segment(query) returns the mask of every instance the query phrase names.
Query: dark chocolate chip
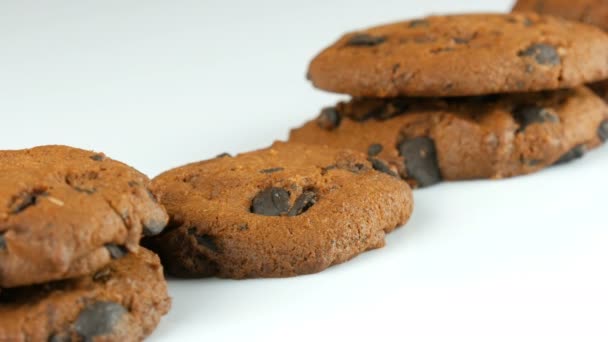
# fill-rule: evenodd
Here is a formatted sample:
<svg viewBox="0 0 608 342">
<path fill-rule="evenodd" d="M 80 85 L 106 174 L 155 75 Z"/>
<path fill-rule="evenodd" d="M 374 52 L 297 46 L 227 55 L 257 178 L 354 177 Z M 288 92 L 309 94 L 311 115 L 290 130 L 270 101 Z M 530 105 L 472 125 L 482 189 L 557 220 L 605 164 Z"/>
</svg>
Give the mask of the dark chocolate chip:
<svg viewBox="0 0 608 342">
<path fill-rule="evenodd" d="M 423 27 L 429 26 L 429 22 L 427 20 L 417 19 L 419 20 L 414 20 L 410 21 L 409 25 L 408 25 L 410 28 Z"/>
<path fill-rule="evenodd" d="M 110 254 L 112 259 L 119 259 L 125 256 L 128 252 L 128 251 L 124 246 L 120 246 L 115 244 L 106 244 L 105 246 L 108 251 Z"/>
<path fill-rule="evenodd" d="M 46 192 L 39 190 L 35 190 L 30 192 L 25 192 L 21 194 L 14 198 L 12 203 L 9 207 L 10 214 L 17 214 L 36 204 L 38 200 L 38 197 L 46 195 Z"/>
<path fill-rule="evenodd" d="M 257 194 L 252 201 L 251 212 L 255 214 L 267 216 L 279 216 L 285 214 L 289 211 L 289 200 L 290 196 L 289 192 L 281 188 L 272 187 L 264 190 Z"/>
<path fill-rule="evenodd" d="M 95 337 L 110 334 L 121 319 L 128 311 L 121 305 L 115 302 L 101 301 L 90 305 L 80 312 L 74 326 L 75 331 L 86 341 L 92 341 Z"/>
<path fill-rule="evenodd" d="M 128 185 L 131 187 L 136 187 L 140 186 L 140 183 L 136 181 L 135 181 L 132 180 L 128 182 Z"/>
<path fill-rule="evenodd" d="M 231 158 L 232 156 L 228 153 L 222 153 L 218 155 L 217 154 L 216 158 L 224 158 L 226 157 Z"/>
<path fill-rule="evenodd" d="M 292 208 L 288 211 L 288 216 L 297 216 L 305 212 L 316 203 L 317 197 L 316 193 L 312 191 L 305 191 L 297 198 Z"/>
<path fill-rule="evenodd" d="M 4 232 L 0 232 L 0 251 L 2 251 L 6 249 L 6 242 L 4 236 L 5 233 Z"/>
<path fill-rule="evenodd" d="M 386 37 L 379 37 L 361 33 L 362 34 L 356 34 L 351 37 L 347 42 L 346 45 L 349 46 L 373 46 L 378 45 L 386 41 Z"/>
<path fill-rule="evenodd" d="M 534 44 L 524 50 L 519 52 L 517 56 L 524 57 L 534 57 L 537 63 L 544 65 L 557 65 L 561 64 L 561 59 L 557 50 L 554 46 L 547 44 L 539 43 L 541 44 Z"/>
<path fill-rule="evenodd" d="M 586 146 L 582 144 L 576 146 L 572 149 L 566 153 L 555 162 L 555 165 L 563 164 L 580 158 L 583 157 L 586 152 Z"/>
<path fill-rule="evenodd" d="M 604 141 L 608 140 L 608 120 L 604 120 L 600 125 L 598 128 L 598 134 L 599 138 L 602 142 L 606 142 Z"/>
<path fill-rule="evenodd" d="M 245 231 L 249 229 L 248 224 L 246 223 L 239 225 L 238 229 L 241 231 Z"/>
<path fill-rule="evenodd" d="M 265 174 L 269 174 L 282 171 L 285 169 L 281 167 L 274 167 L 276 168 L 272 168 L 261 170 L 258 172 Z"/>
<path fill-rule="evenodd" d="M 380 160 L 375 158 L 370 158 L 369 160 L 372 165 L 373 169 L 377 170 L 377 171 L 385 173 L 392 176 L 397 177 L 397 174 L 389 168 L 387 164 Z"/>
<path fill-rule="evenodd" d="M 164 221 L 152 220 L 144 223 L 143 230 L 144 237 L 145 236 L 153 236 L 157 235 L 162 232 L 166 225 Z"/>
<path fill-rule="evenodd" d="M 543 123 L 547 122 L 554 123 L 559 122 L 559 118 L 547 110 L 537 106 L 532 105 L 528 106 L 521 106 L 514 109 L 513 112 L 514 119 L 518 122 L 519 126 L 517 132 L 523 132 L 529 125 L 537 123 Z"/>
<path fill-rule="evenodd" d="M 380 144 L 373 144 L 368 147 L 368 155 L 372 157 L 375 156 L 376 156 L 382 152 L 383 148 L 384 147 Z"/>
<path fill-rule="evenodd" d="M 432 139 L 424 136 L 402 140 L 398 146 L 400 154 L 404 157 L 407 171 L 409 177 L 416 181 L 419 187 L 426 187 L 437 183 L 441 181 L 441 176 L 437 160 L 435 145 Z"/>
<path fill-rule="evenodd" d="M 97 153 L 98 154 L 94 154 L 90 156 L 90 160 L 91 159 L 95 161 L 102 161 L 106 158 L 105 157 L 103 154 Z"/>
<path fill-rule="evenodd" d="M 327 107 L 322 110 L 317 120 L 317 124 L 322 128 L 328 130 L 333 130 L 340 126 L 341 120 L 341 116 L 335 107 Z"/>
</svg>

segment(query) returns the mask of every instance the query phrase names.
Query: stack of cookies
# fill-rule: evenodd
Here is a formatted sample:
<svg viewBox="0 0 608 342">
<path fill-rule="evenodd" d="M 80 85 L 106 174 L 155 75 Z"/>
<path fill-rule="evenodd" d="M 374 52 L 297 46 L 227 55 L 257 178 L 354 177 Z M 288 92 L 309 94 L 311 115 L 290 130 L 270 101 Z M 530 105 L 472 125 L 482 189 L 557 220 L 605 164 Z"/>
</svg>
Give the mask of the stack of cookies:
<svg viewBox="0 0 608 342">
<path fill-rule="evenodd" d="M 167 213 L 148 189 L 149 178 L 128 166 L 110 159 L 101 154 L 63 146 L 45 146 L 26 150 L 0 152 L 0 294 L 0 341 L 139 341 L 152 332 L 162 316 L 168 312 L 170 304 L 162 268 L 158 256 L 138 245 L 142 235 L 150 236 L 160 233 L 168 221 Z"/>
<path fill-rule="evenodd" d="M 289 142 L 278 142 L 265 149 L 233 156 L 225 155 L 169 170 L 151 181 L 141 173 L 101 154 L 63 146 L 45 146 L 21 151 L 0 151 L 0 306 L 0 341 L 138 341 L 150 334 L 171 305 L 159 258 L 140 243 L 158 253 L 168 273 L 181 277 L 215 276 L 232 278 L 285 277 L 318 272 L 371 249 L 383 247 L 386 234 L 407 222 L 413 210 L 412 187 L 426 187 L 444 180 L 513 177 L 574 160 L 608 139 L 608 105 L 584 84 L 603 81 L 608 78 L 608 36 L 598 28 L 532 13 L 511 14 L 438 16 L 386 25 L 348 34 L 319 54 L 310 65 L 309 78 L 320 89 L 351 95 L 351 100 L 323 109 L 318 118 L 291 132 Z"/>
<path fill-rule="evenodd" d="M 315 86 L 325 90 L 352 95 L 352 100 L 323 109 L 318 118 L 291 132 L 290 141 L 359 150 L 378 160 L 384 160 L 388 169 L 394 171 L 414 187 L 428 186 L 443 180 L 511 177 L 530 173 L 546 167 L 576 159 L 608 138 L 608 106 L 583 84 L 608 79 L 608 36 L 594 27 L 531 13 L 515 14 L 488 14 L 437 16 L 386 25 L 347 34 L 318 55 L 311 63 L 308 76 Z"/>
</svg>

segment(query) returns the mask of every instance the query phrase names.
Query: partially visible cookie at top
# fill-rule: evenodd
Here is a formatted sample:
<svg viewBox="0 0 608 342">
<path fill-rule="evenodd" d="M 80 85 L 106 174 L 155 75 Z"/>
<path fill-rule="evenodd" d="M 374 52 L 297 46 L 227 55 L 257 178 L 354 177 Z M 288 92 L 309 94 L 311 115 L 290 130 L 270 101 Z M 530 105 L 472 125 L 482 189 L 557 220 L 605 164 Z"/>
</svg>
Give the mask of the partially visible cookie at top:
<svg viewBox="0 0 608 342">
<path fill-rule="evenodd" d="M 93 272 L 110 262 L 138 249 L 141 236 L 158 234 L 168 222 L 168 215 L 148 188 L 149 180 L 145 175 L 126 165 L 108 158 L 104 154 L 63 146 L 43 146 L 30 149 L 0 151 L 0 287 L 13 287 L 40 283 L 79 276 Z"/>
<path fill-rule="evenodd" d="M 588 88 L 580 87 L 575 89 L 521 94 L 474 97 L 428 99 L 424 98 L 369 99 L 361 98 L 324 109 L 318 118 L 291 132 L 290 142 L 322 144 L 335 148 L 349 148 L 366 152 L 371 157 L 383 159 L 414 187 L 430 186 L 444 180 L 454 180 L 488 178 L 505 178 L 534 172 L 557 163 L 563 163 L 580 157 L 588 150 L 596 147 L 608 138 L 608 106 Z"/>
<path fill-rule="evenodd" d="M 309 66 L 308 76 L 316 87 L 333 92 L 349 94 L 357 97 L 444 96 L 463 96 L 502 93 L 538 91 L 579 86 L 583 84 L 608 78 L 608 36 L 598 28 L 557 18 L 529 13 L 509 14 L 479 14 L 436 16 L 384 25 L 346 34 L 335 43 L 316 56 Z"/>
<path fill-rule="evenodd" d="M 233 278 L 284 277 L 313 273 L 350 259 L 361 253 L 384 245 L 385 234 L 406 222 L 410 216 L 413 204 L 411 190 L 386 163 L 377 158 L 369 158 L 361 153 L 318 146 L 286 143 L 275 143 L 272 147 L 231 157 L 227 156 L 191 164 L 168 171 L 153 180 L 152 189 L 159 194 L 172 220 L 165 232 L 155 237 L 145 239 L 143 243 L 158 252 L 168 273 L 182 277 L 202 277 L 213 276 Z"/>
<path fill-rule="evenodd" d="M 51 342 L 74 341 L 141 341 L 153 331 L 163 315 L 169 311 L 171 303 L 159 258 L 150 251 L 140 248 L 138 252 L 132 253 L 119 260 L 115 260 L 96 272 L 76 278 L 38 285 L 1 290 L 0 296 L 0 341 L 47 341 Z"/>
<path fill-rule="evenodd" d="M 604 0 L 518 0 L 512 11 L 523 12 L 536 12 L 542 14 L 552 15 L 575 21 L 579 21 L 588 24 L 594 25 L 608 31 L 608 3 Z"/>
</svg>

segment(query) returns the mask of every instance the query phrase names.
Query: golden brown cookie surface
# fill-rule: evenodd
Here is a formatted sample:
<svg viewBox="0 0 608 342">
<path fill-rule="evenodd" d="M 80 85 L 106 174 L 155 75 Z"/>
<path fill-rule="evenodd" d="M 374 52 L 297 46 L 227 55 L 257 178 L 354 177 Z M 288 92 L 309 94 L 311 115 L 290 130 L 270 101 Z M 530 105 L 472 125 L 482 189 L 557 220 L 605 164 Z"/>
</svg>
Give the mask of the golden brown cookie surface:
<svg viewBox="0 0 608 342">
<path fill-rule="evenodd" d="M 111 159 L 102 154 L 64 146 L 44 146 L 26 150 L 0 151 L 0 287 L 10 287 L 34 284 L 80 276 L 96 271 L 115 258 L 129 251 L 137 251 L 142 234 L 151 235 L 159 233 L 167 223 L 168 216 L 147 188 L 149 180 L 146 176 L 126 165 Z"/>
<path fill-rule="evenodd" d="M 318 55 L 310 65 L 308 75 L 314 85 L 321 89 L 363 97 L 436 96 L 458 96 L 481 95 L 496 93 L 537 91 L 579 86 L 586 83 L 608 78 L 608 35 L 597 28 L 556 18 L 529 13 L 511 14 L 488 14 L 437 16 L 385 25 L 347 34 Z"/>
<path fill-rule="evenodd" d="M 188 165 L 168 171 L 153 180 L 152 189 L 160 195 L 172 219 L 170 226 L 160 235 L 149 239 L 146 243 L 159 253 L 169 273 L 184 277 L 216 276 L 233 278 L 282 277 L 318 272 L 332 265 L 343 262 L 367 250 L 382 247 L 385 235 L 408 220 L 412 210 L 411 189 L 378 159 L 370 161 L 363 153 L 297 144 L 276 143 L 270 148 L 243 154 L 233 157 L 223 157 Z"/>
<path fill-rule="evenodd" d="M 1 290 L 0 298 L 0 341 L 141 341 L 154 330 L 163 315 L 167 313 L 171 304 L 159 259 L 150 251 L 140 248 L 138 252 L 129 254 L 120 259 L 113 261 L 95 273 L 77 278 L 39 285 Z"/>
<path fill-rule="evenodd" d="M 386 160 L 393 167 L 398 168 L 401 176 L 413 186 L 429 186 L 443 179 L 449 180 L 509 177 L 533 172 L 557 163 L 580 157 L 584 152 L 597 146 L 608 138 L 608 107 L 588 88 L 580 87 L 575 89 L 537 93 L 444 99 L 397 98 L 388 100 L 374 99 L 358 99 L 332 107 L 324 109 L 318 118 L 292 131 L 290 138 L 292 142 L 321 144 L 336 148 L 352 148 Z"/>
</svg>

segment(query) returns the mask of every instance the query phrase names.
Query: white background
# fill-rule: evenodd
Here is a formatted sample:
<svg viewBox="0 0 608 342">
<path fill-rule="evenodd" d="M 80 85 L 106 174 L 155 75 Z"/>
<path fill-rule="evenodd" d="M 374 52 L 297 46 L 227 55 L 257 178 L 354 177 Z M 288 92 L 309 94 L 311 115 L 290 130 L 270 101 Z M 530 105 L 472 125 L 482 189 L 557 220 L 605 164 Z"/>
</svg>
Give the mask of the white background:
<svg viewBox="0 0 608 342">
<path fill-rule="evenodd" d="M 508 10 L 511 1 L 411 1 L 236 0 L 168 1 L 34 1 L 2 0 L 0 8 L 0 148 L 22 148 L 40 144 L 61 143 L 102 151 L 153 176 L 166 169 L 226 152 L 235 153 L 268 146 L 274 139 L 285 139 L 289 129 L 317 115 L 320 108 L 341 98 L 314 90 L 304 77 L 308 61 L 321 49 L 345 31 L 434 12 Z M 416 192 L 416 210 L 409 224 L 388 237 L 387 246 L 316 275 L 287 279 L 238 281 L 210 279 L 169 282 L 174 305 L 150 341 L 300 341 L 330 340 L 461 341 L 608 341 L 608 239 L 606 207 L 608 152 L 607 148 L 588 154 L 582 161 L 512 180 L 449 183 Z"/>
</svg>

